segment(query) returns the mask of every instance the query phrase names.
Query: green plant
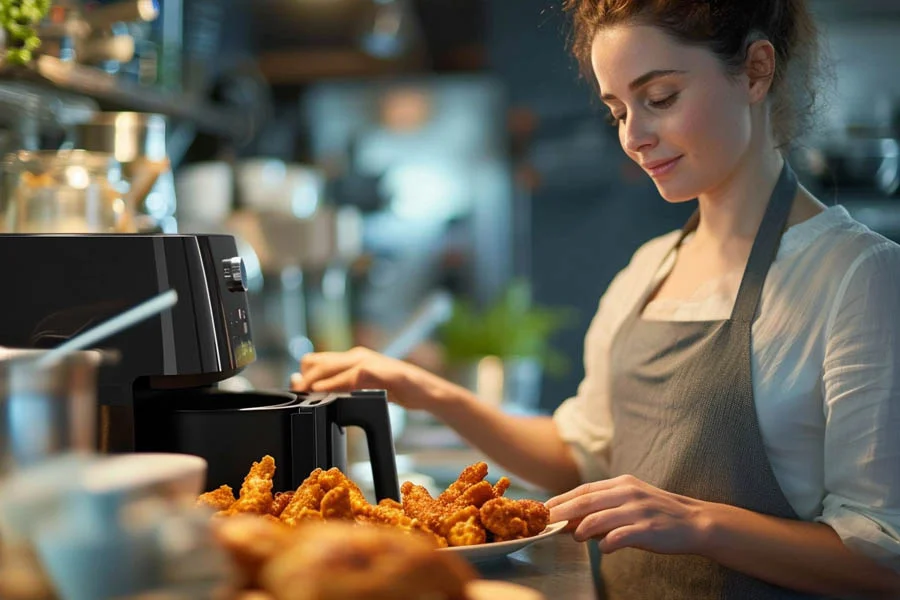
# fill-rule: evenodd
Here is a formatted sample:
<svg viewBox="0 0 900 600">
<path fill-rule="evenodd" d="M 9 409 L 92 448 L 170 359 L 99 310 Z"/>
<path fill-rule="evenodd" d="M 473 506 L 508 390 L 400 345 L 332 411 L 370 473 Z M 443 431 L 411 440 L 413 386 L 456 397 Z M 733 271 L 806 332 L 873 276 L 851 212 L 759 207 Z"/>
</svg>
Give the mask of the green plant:
<svg viewBox="0 0 900 600">
<path fill-rule="evenodd" d="M 451 365 L 465 364 L 485 356 L 497 356 L 501 358 L 534 358 L 551 374 L 562 373 L 568 367 L 566 357 L 549 346 L 550 336 L 571 322 L 573 314 L 569 309 L 542 307 L 533 304 L 528 281 L 514 280 L 495 302 L 482 311 L 477 310 L 471 303 L 464 300 L 455 299 L 452 316 L 440 329 L 440 338 L 444 345 L 447 359 Z"/>
<path fill-rule="evenodd" d="M 5 59 L 12 64 L 25 65 L 32 60 L 32 52 L 40 46 L 40 40 L 37 34 L 36 27 L 48 13 L 50 8 L 51 0 L 0 0 L 0 24 L 6 32 L 6 42 Z"/>
</svg>

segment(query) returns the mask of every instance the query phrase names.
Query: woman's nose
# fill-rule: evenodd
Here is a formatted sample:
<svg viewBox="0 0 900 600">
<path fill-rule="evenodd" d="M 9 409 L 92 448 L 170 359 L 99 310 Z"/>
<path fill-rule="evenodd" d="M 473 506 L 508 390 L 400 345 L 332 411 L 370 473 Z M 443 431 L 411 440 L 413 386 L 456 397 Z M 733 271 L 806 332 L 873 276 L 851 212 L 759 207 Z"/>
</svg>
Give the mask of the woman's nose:
<svg viewBox="0 0 900 600">
<path fill-rule="evenodd" d="M 658 138 L 652 125 L 648 120 L 637 117 L 632 114 L 627 116 L 625 121 L 620 130 L 620 141 L 626 152 L 633 153 L 644 152 L 653 148 L 658 142 Z"/>
</svg>

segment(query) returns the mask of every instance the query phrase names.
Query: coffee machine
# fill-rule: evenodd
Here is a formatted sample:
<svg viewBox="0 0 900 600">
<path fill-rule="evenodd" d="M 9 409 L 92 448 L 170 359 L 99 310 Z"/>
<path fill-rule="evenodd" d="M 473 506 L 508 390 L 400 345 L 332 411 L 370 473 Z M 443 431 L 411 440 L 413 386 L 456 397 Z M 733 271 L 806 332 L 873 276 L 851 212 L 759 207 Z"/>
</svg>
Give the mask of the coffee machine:
<svg viewBox="0 0 900 600">
<path fill-rule="evenodd" d="M 5 293 L 0 296 L 0 347 L 50 348 L 142 301 L 170 288 L 179 292 L 176 306 L 104 341 L 100 348 L 116 358 L 99 372 L 98 387 L 101 420 L 98 448 L 108 452 L 182 452 L 203 456 L 209 462 L 208 489 L 227 484 L 237 489 L 253 461 L 268 453 L 276 459 L 275 491 L 295 489 L 314 468 L 345 467 L 345 426 L 359 426 L 366 432 L 377 499 L 399 498 L 395 457 L 384 391 L 365 390 L 342 394 L 304 394 L 288 392 L 228 392 L 217 388 L 217 383 L 238 373 L 255 359 L 243 261 L 238 255 L 234 238 L 226 235 L 125 234 L 45 235 L 1 234 L 0 256 L 5 256 Z"/>
</svg>

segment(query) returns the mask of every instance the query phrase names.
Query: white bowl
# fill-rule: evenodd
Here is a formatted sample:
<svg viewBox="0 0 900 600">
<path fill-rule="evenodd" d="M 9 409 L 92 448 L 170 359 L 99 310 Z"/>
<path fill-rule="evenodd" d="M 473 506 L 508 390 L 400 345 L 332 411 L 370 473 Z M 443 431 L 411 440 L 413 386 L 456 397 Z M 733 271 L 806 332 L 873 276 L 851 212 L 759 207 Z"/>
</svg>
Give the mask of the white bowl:
<svg viewBox="0 0 900 600">
<path fill-rule="evenodd" d="M 136 453 L 113 456 L 90 466 L 82 478 L 83 489 L 89 493 L 99 494 L 118 493 L 160 496 L 171 499 L 196 498 L 203 490 L 207 469 L 207 461 L 201 457 L 185 454 L 163 453 Z"/>
</svg>

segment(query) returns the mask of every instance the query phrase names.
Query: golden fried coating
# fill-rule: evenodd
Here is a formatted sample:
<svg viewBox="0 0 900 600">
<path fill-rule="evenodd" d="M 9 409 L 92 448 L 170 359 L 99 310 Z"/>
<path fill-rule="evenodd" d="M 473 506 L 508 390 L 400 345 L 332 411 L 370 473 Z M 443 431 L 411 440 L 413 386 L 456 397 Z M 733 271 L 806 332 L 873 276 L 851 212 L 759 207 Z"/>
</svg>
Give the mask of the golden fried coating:
<svg viewBox="0 0 900 600">
<path fill-rule="evenodd" d="M 329 520 L 335 519 L 352 521 L 354 518 L 354 513 L 350 498 L 350 492 L 348 488 L 343 486 L 338 486 L 333 488 L 325 494 L 322 500 L 320 511 L 324 519 Z"/>
<path fill-rule="evenodd" d="M 198 497 L 196 504 L 199 506 L 203 506 L 211 508 L 217 511 L 223 511 L 228 509 L 234 504 L 235 500 L 232 488 L 227 485 L 222 485 L 217 489 L 203 494 Z"/>
<path fill-rule="evenodd" d="M 480 515 L 481 521 L 486 529 L 495 535 L 495 541 L 504 541 L 524 538 L 536 535 L 545 529 L 549 520 L 549 510 L 544 504 L 531 500 L 512 500 L 508 498 L 502 497 L 487 501 L 480 509 Z"/>
<path fill-rule="evenodd" d="M 239 515 L 233 518 L 217 520 L 213 529 L 216 539 L 232 559 L 245 579 L 241 584 L 249 587 L 255 585 L 258 572 L 262 565 L 287 548 L 291 540 L 296 533 L 289 528 L 279 525 L 275 525 L 267 519 L 256 518 L 250 515 Z"/>
<path fill-rule="evenodd" d="M 217 516 L 256 514 L 285 530 L 316 523 L 342 521 L 360 524 L 383 526 L 426 540 L 430 547 L 462 546 L 517 539 L 536 535 L 546 527 L 550 511 L 541 503 L 529 500 L 513 500 L 503 497 L 510 485 L 509 478 L 501 477 L 493 486 L 487 479 L 487 464 L 480 462 L 466 467 L 455 482 L 435 499 L 425 487 L 406 481 L 402 487 L 402 503 L 392 499 L 383 499 L 376 505 L 370 504 L 356 484 L 337 468 L 314 470 L 294 492 L 282 492 L 272 497 L 272 477 L 275 469 L 274 460 L 268 455 L 258 463 L 254 463 L 242 486 L 239 498 L 235 500 L 230 488 L 226 486 L 198 497 L 198 504 L 220 508 Z"/>
<path fill-rule="evenodd" d="M 494 487 L 487 481 L 481 481 L 466 489 L 451 505 L 457 507 L 474 506 L 479 508 L 487 501 L 495 498 L 494 491 Z"/>
<path fill-rule="evenodd" d="M 505 476 L 502 476 L 493 487 L 493 493 L 495 498 L 502 497 L 511 485 L 510 479 Z"/>
<path fill-rule="evenodd" d="M 485 543 L 487 538 L 486 531 L 480 521 L 479 509 L 473 505 L 457 511 L 443 519 L 441 523 L 439 533 L 446 538 L 449 546 L 467 546 Z"/>
<path fill-rule="evenodd" d="M 438 496 L 437 500 L 445 504 L 451 504 L 456 500 L 470 487 L 484 480 L 488 472 L 488 465 L 484 462 L 478 462 L 465 468 L 461 473 L 456 481 L 449 486 L 443 493 Z"/>
<path fill-rule="evenodd" d="M 357 527 L 340 521 L 306 527 L 291 546 L 264 566 L 260 578 L 263 589 L 279 600 L 377 600 L 418 599 L 465 600 L 465 585 L 476 577 L 474 570 L 461 558 L 452 554 L 435 552 L 430 544 L 417 536 L 410 536 L 389 527 Z"/>
<path fill-rule="evenodd" d="M 250 513 L 260 515 L 269 514 L 273 500 L 272 488 L 275 469 L 275 463 L 273 457 L 266 455 L 258 462 L 254 462 L 241 487 L 239 498 L 226 510 L 219 513 L 228 516 L 240 513 Z"/>
<path fill-rule="evenodd" d="M 281 514 L 291 501 L 295 492 L 289 491 L 287 492 L 280 492 L 275 494 L 270 512 L 271 516 L 280 517 Z"/>
<path fill-rule="evenodd" d="M 418 520 L 430 529 L 440 534 L 440 525 L 453 509 L 449 506 L 433 498 L 425 487 L 406 481 L 401 488 L 403 511 L 411 517 Z"/>
<path fill-rule="evenodd" d="M 375 506 L 367 504 L 354 506 L 354 515 L 357 522 L 362 523 L 370 523 L 390 526 L 409 533 L 417 533 L 423 535 L 436 547 L 440 548 L 448 546 L 447 540 L 434 532 L 418 520 L 410 517 L 404 513 L 401 504 L 391 499 L 385 499 Z"/>
</svg>

